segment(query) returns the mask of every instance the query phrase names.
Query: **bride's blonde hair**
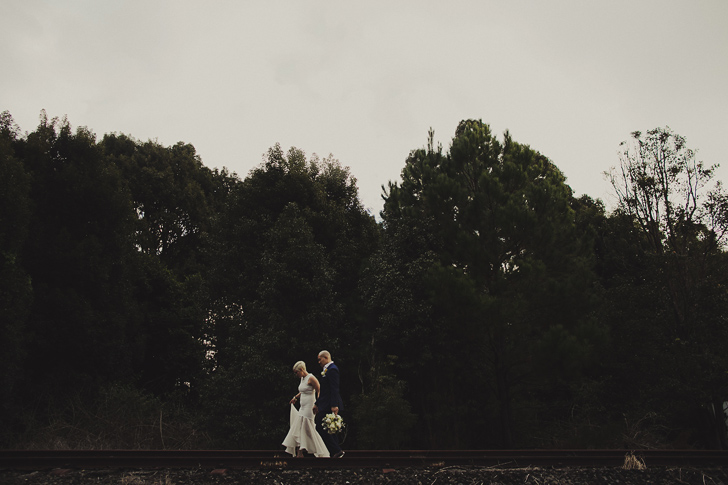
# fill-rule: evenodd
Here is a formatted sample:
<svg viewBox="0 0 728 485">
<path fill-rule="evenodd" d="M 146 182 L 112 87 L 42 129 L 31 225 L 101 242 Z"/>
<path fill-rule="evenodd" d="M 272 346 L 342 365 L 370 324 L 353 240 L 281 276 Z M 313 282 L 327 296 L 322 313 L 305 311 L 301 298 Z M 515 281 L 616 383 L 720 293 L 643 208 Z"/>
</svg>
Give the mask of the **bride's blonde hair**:
<svg viewBox="0 0 728 485">
<path fill-rule="evenodd" d="M 304 361 L 299 361 L 295 363 L 293 367 L 293 371 L 296 372 L 301 369 L 306 370 L 306 365 Z"/>
</svg>

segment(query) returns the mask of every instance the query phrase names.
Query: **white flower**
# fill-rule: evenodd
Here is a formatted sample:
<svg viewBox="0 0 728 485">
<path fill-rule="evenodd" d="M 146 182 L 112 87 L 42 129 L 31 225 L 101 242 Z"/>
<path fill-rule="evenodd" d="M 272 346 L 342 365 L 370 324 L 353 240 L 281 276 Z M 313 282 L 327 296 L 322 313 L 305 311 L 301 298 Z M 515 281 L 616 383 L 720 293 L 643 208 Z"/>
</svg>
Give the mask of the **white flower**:
<svg viewBox="0 0 728 485">
<path fill-rule="evenodd" d="M 334 434 L 340 431 L 345 425 L 341 416 L 331 413 L 326 415 L 322 421 L 326 430 L 330 434 Z"/>
</svg>

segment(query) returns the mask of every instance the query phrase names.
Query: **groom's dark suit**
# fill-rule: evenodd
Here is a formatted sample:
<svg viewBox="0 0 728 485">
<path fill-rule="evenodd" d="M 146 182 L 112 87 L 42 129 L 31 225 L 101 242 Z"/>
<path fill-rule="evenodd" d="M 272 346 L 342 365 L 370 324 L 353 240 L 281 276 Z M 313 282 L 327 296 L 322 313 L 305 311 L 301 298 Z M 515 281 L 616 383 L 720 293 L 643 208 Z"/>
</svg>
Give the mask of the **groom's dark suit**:
<svg viewBox="0 0 728 485">
<path fill-rule="evenodd" d="M 339 392 L 340 376 L 338 367 L 333 362 L 325 369 L 325 373 L 320 377 L 320 394 L 316 404 L 318 410 L 315 419 L 316 427 L 330 453 L 331 456 L 341 452 L 336 435 L 331 435 L 323 428 L 322 421 L 326 414 L 332 413 L 331 408 L 338 407 L 340 412 L 343 404 Z"/>
</svg>

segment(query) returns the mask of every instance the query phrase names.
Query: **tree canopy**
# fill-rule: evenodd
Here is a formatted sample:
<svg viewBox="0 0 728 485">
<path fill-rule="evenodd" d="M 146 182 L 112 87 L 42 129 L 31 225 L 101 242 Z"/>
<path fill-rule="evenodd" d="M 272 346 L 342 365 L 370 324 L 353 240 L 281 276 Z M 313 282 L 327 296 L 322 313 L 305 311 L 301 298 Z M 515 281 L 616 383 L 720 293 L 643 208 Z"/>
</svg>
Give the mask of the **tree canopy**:
<svg viewBox="0 0 728 485">
<path fill-rule="evenodd" d="M 0 114 L 0 441 L 4 447 L 278 448 L 288 425 L 288 404 L 297 384 L 290 367 L 300 359 L 315 373 L 317 352 L 329 349 L 341 371 L 348 448 L 402 448 L 623 447 L 728 448 L 724 407 L 728 399 L 727 200 L 713 166 L 704 165 L 684 138 L 665 127 L 632 135 L 608 177 L 619 202 L 614 212 L 587 195 L 576 197 L 555 161 L 505 132 L 500 138 L 481 120 L 463 120 L 456 128 L 448 149 L 435 145 L 433 133 L 404 160 L 400 178 L 383 186 L 384 205 L 378 221 L 362 207 L 355 176 L 338 160 L 275 144 L 246 176 L 206 167 L 191 143 L 168 146 L 113 132 L 102 136 L 42 113 L 35 131 L 23 133 L 8 112 Z"/>
<path fill-rule="evenodd" d="M 502 144 L 491 134 L 489 125 L 470 119 L 459 124 L 448 154 L 434 148 L 432 132 L 426 149 L 412 151 L 403 170 L 401 183 L 388 186 L 383 215 L 386 236 L 392 239 L 392 252 L 381 256 L 397 269 L 387 274 L 390 290 L 418 295 L 416 304 L 426 306 L 415 321 L 400 313 L 399 302 L 376 308 L 383 332 L 408 335 L 412 330 L 427 337 L 418 346 L 398 345 L 389 333 L 384 351 L 418 364 L 412 379 L 419 383 L 418 391 L 433 387 L 445 389 L 440 398 L 435 394 L 413 396 L 412 402 L 438 401 L 438 413 L 422 413 L 431 429 L 439 429 L 445 409 L 464 416 L 484 403 L 493 410 L 479 417 L 485 427 L 501 428 L 489 437 L 494 445 L 515 446 L 516 428 L 531 391 L 536 391 L 534 371 L 546 367 L 552 375 L 540 375 L 555 384 L 558 372 L 583 366 L 595 343 L 590 340 L 601 333 L 590 317 L 590 287 L 593 280 L 589 258 L 590 241 L 576 225 L 571 192 L 562 173 L 544 155 L 516 142 L 506 132 Z M 472 416 L 449 423 L 432 437 L 431 446 L 475 446 L 481 429 L 469 426 Z M 454 374 L 448 362 L 456 358 L 463 370 Z M 457 399 L 458 389 L 470 389 L 466 398 Z M 410 349 L 428 349 L 419 356 Z"/>
</svg>

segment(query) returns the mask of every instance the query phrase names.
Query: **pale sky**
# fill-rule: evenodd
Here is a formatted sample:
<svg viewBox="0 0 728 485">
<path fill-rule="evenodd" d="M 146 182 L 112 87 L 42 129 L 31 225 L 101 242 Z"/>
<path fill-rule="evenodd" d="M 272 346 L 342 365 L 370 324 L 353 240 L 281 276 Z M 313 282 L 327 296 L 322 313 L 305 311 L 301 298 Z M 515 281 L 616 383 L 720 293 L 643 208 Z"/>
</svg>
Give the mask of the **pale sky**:
<svg viewBox="0 0 728 485">
<path fill-rule="evenodd" d="M 565 174 L 576 195 L 587 194 L 611 204 L 611 188 L 602 173 L 618 163 L 617 149 L 632 131 L 668 126 L 683 136 L 706 164 L 722 163 L 718 178 L 728 183 L 728 162 L 724 145 L 728 139 L 728 0 L 628 0 L 376 1 L 362 2 L 306 1 L 4 0 L 0 6 L 0 111 L 9 110 L 23 131 L 34 131 L 42 108 L 52 117 L 67 115 L 72 127 L 87 126 L 99 136 L 112 131 L 168 145 L 181 141 L 193 144 L 206 167 L 227 167 L 242 177 L 261 163 L 264 152 L 277 142 L 325 157 L 332 154 L 356 176 L 362 202 L 376 216 L 382 208 L 381 185 L 398 179 L 409 151 L 426 145 L 428 128 L 447 151 L 460 119 L 483 119 L 500 138 L 507 128 L 516 141 L 529 145 L 551 159 Z"/>
</svg>

